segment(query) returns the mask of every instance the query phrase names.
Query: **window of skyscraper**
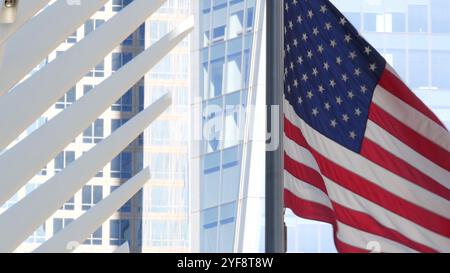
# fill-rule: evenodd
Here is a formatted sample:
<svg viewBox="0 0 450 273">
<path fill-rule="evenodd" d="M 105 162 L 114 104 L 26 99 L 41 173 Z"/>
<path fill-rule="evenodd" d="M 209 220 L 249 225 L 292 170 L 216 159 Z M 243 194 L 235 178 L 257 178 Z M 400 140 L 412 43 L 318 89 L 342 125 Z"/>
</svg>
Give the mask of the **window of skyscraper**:
<svg viewBox="0 0 450 273">
<path fill-rule="evenodd" d="M 428 61 L 428 51 L 424 50 L 409 50 L 409 56 L 410 66 L 409 83 L 411 88 L 416 88 L 427 87 L 429 86 L 428 77 L 429 68 Z"/>
<path fill-rule="evenodd" d="M 63 151 L 56 156 L 54 160 L 54 167 L 55 173 L 58 172 L 59 172 L 72 162 L 75 160 L 75 152 L 73 151 Z"/>
<path fill-rule="evenodd" d="M 171 199 L 170 194 L 172 190 L 172 189 L 167 187 L 161 186 L 153 186 L 155 187 L 151 187 L 151 211 L 158 213 L 168 213 L 170 210 L 170 203 Z"/>
<path fill-rule="evenodd" d="M 130 112 L 132 111 L 132 107 L 133 95 L 132 90 L 130 89 L 118 100 L 111 106 L 111 110 L 116 111 Z"/>
<path fill-rule="evenodd" d="M 375 13 L 364 13 L 364 31 L 376 31 L 377 29 L 377 21 L 376 23 L 377 14 Z"/>
<path fill-rule="evenodd" d="M 118 212 L 122 212 L 129 213 L 131 212 L 131 199 L 129 200 L 123 205 L 119 208 Z M 111 194 L 113 192 L 121 186 L 111 186 L 110 189 Z"/>
<path fill-rule="evenodd" d="M 200 219 L 201 226 L 201 230 L 200 232 L 201 236 L 200 240 L 201 246 L 202 251 L 207 252 L 218 252 L 217 246 L 218 230 L 217 231 L 218 221 L 218 207 L 207 209 L 201 212 L 201 221 Z"/>
<path fill-rule="evenodd" d="M 77 42 L 77 32 L 72 33 L 66 40 L 66 43 L 73 44 Z"/>
<path fill-rule="evenodd" d="M 112 0 L 112 9 L 114 12 L 118 12 L 120 11 L 126 6 L 133 1 L 131 0 Z"/>
<path fill-rule="evenodd" d="M 392 31 L 395 32 L 405 32 L 406 30 L 406 15 L 403 13 L 392 13 Z"/>
<path fill-rule="evenodd" d="M 448 13 L 450 9 L 450 1 L 446 0 L 431 0 L 430 9 L 431 7 L 431 22 L 432 32 L 435 33 L 450 33 L 450 18 Z"/>
<path fill-rule="evenodd" d="M 220 176 L 220 153 L 216 152 L 205 156 L 203 162 L 203 176 L 201 180 L 201 192 L 209 194 L 201 194 L 201 199 L 200 204 L 201 208 L 207 208 L 217 206 L 219 202 Z"/>
<path fill-rule="evenodd" d="M 103 138 L 104 134 L 104 120 L 102 119 L 98 119 L 86 129 L 84 130 L 83 135 L 83 142 L 86 143 L 96 143 L 100 142 Z"/>
<path fill-rule="evenodd" d="M 428 32 L 428 6 L 426 5 L 409 5 L 408 8 L 408 31 L 411 32 Z"/>
<path fill-rule="evenodd" d="M 69 200 L 68 199 L 60 209 L 63 210 L 74 210 L 75 206 L 75 202 L 74 197 L 73 195 Z"/>
<path fill-rule="evenodd" d="M 346 17 L 359 32 L 361 29 L 361 13 L 353 12 L 344 12 L 344 14 Z"/>
<path fill-rule="evenodd" d="M 115 158 L 111 161 L 111 174 L 110 172 L 111 177 L 116 178 L 130 178 L 132 173 L 132 156 L 131 152 L 123 152 L 120 154 Z"/>
<path fill-rule="evenodd" d="M 76 98 L 76 87 L 72 87 L 69 91 L 56 102 L 55 107 L 57 109 L 64 109 L 70 105 L 75 102 Z"/>
<path fill-rule="evenodd" d="M 235 230 L 235 226 L 236 212 L 237 206 L 235 202 L 227 204 L 220 207 L 220 216 L 219 237 L 220 239 L 219 244 L 219 248 L 221 252 L 233 252 Z"/>
<path fill-rule="evenodd" d="M 126 241 L 131 239 L 130 220 L 119 220 L 113 219 L 115 220 L 110 220 L 110 245 L 114 245 L 118 246 L 122 245 Z"/>
<path fill-rule="evenodd" d="M 75 219 L 72 218 L 54 218 L 53 221 L 53 234 L 57 234 L 59 231 L 63 229 L 68 225 Z"/>
<path fill-rule="evenodd" d="M 97 28 L 101 26 L 105 21 L 105 20 L 98 19 L 92 20 L 94 19 L 87 20 L 84 26 L 84 35 L 86 36 Z"/>
<path fill-rule="evenodd" d="M 224 137 L 223 144 L 224 148 L 228 148 L 239 144 L 241 139 L 242 134 L 244 125 L 244 112 L 241 106 L 240 100 L 241 98 L 241 92 L 235 92 L 230 94 L 225 97 L 224 132 Z"/>
<path fill-rule="evenodd" d="M 129 120 L 127 119 L 111 119 L 111 133 L 118 129 L 119 128 L 123 125 Z"/>
<path fill-rule="evenodd" d="M 133 57 L 133 54 L 130 52 L 121 52 L 117 53 L 112 53 L 112 70 L 113 72 L 118 70 L 123 66 L 129 62 Z"/>
<path fill-rule="evenodd" d="M 44 242 L 46 238 L 46 224 L 44 223 L 33 232 L 26 241 L 28 243 L 37 243 L 39 244 Z"/>
<path fill-rule="evenodd" d="M 432 67 L 432 86 L 446 91 L 450 91 L 450 79 L 448 71 L 449 66 L 450 62 L 450 51 L 431 51 Z"/>
<path fill-rule="evenodd" d="M 87 185 L 82 188 L 82 209 L 84 210 L 88 210 L 103 199 L 103 186 L 93 185 Z"/>
<path fill-rule="evenodd" d="M 97 230 L 86 239 L 83 243 L 83 244 L 88 245 L 101 245 L 102 243 L 102 226 L 100 226 Z"/>
<path fill-rule="evenodd" d="M 86 74 L 86 77 L 104 77 L 104 60 L 103 60 L 98 64 L 90 71 Z"/>
</svg>

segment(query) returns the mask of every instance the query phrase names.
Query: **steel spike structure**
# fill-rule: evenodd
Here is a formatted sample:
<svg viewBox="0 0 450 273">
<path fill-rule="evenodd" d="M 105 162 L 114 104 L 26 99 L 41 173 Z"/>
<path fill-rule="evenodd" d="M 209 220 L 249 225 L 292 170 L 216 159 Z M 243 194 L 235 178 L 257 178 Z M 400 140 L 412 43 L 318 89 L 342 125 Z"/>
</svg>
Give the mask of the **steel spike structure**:
<svg viewBox="0 0 450 273">
<path fill-rule="evenodd" d="M 75 250 L 66 246 L 71 242 L 78 242 L 80 244 L 117 210 L 117 206 L 121 206 L 135 194 L 150 178 L 150 169 L 147 167 L 128 181 L 118 189 L 97 204 L 91 209 L 81 216 L 74 222 L 69 225 L 33 251 L 37 253 L 68 253 Z"/>
<path fill-rule="evenodd" d="M 138 114 L 121 127 L 59 173 L 40 186 L 6 211 L 0 215 L 0 252 L 9 252 L 13 251 L 37 228 L 56 211 L 72 196 L 86 184 L 103 166 L 109 162 L 129 144 L 163 112 L 169 107 L 172 101 L 170 95 L 166 94 L 143 111 Z"/>
<path fill-rule="evenodd" d="M 9 129 L 0 131 L 0 150 L 5 149 L 30 124 L 35 120 L 85 74 L 140 25 L 166 1 L 135 0 L 111 19 L 91 33 L 38 72 L 23 80 L 34 66 L 107 1 L 101 0 L 84 2 L 71 12 L 68 0 L 59 0 L 42 10 L 49 0 L 18 1 L 0 0 L 0 115 L 0 127 Z M 5 175 L 0 184 L 0 203 L 3 203 L 30 179 L 30 174 L 35 173 L 39 166 L 46 163 L 127 90 L 184 38 L 192 31 L 194 23 L 192 17 L 138 56 L 73 105 L 52 119 L 48 124 L 8 149 L 0 157 L 2 171 Z M 62 171 L 48 180 L 31 193 L 0 215 L 0 252 L 12 252 L 40 225 L 57 210 L 106 164 L 118 154 L 172 104 L 171 94 L 166 94 L 149 106 Z M 121 187 L 38 248 L 35 252 L 71 252 L 75 249 L 66 248 L 69 242 L 83 240 L 144 185 L 150 178 L 150 170 L 146 168 Z M 36 40 L 35 48 L 26 51 L 32 33 L 46 28 L 45 41 Z M 113 252 L 129 252 L 129 244 L 124 244 Z M 66 13 L 64 24 L 55 24 L 53 20 Z M 28 154 L 36 148 L 36 154 Z M 18 158 L 22 158 L 20 170 Z"/>
<path fill-rule="evenodd" d="M 49 162 L 55 156 L 81 132 L 86 128 L 99 116 L 128 90 L 149 70 L 155 65 L 192 30 L 193 20 L 189 19 L 186 23 L 180 25 L 175 29 L 132 60 L 70 107 L 55 117 L 43 126 L 0 156 L 0 173 L 4 173 L 0 187 L 0 204 L 2 204 L 12 196 L 36 174 L 42 166 Z M 48 139 L 54 140 L 44 146 L 39 144 L 44 142 Z M 13 168 L 21 161 L 21 168 Z M 26 157 L 28 161 L 21 160 Z M 67 129 L 67 124 L 71 125 Z"/>
<path fill-rule="evenodd" d="M 94 0 L 86 1 L 80 6 L 68 5 L 66 0 L 59 0 L 54 3 L 34 17 L 18 31 L 11 35 L 4 45 L 4 51 L 3 64 L 0 68 L 0 73 L 3 79 L 0 83 L 0 95 L 3 95 L 23 78 L 72 33 L 105 4 L 109 0 Z M 42 38 L 42 30 L 52 34 L 48 37 Z M 61 14 L 64 14 L 64 20 L 61 20 Z M 28 44 L 33 40 L 33 45 Z"/>
<path fill-rule="evenodd" d="M 4 148 L 53 104 L 84 75 L 144 22 L 165 0 L 150 1 L 146 0 L 135 0 L 115 16 L 64 53 L 22 83 L 18 85 L 9 92 L 0 97 L 0 128 L 9 128 L 0 132 L 0 149 Z M 21 111 L 17 111 L 17 105 L 21 105 Z"/>
</svg>

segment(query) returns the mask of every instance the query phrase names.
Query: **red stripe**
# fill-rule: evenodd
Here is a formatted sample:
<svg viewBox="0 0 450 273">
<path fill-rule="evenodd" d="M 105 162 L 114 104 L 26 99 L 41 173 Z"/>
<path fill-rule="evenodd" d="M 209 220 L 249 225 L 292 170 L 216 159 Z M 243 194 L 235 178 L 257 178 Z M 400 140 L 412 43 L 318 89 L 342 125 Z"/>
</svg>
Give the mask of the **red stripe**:
<svg viewBox="0 0 450 273">
<path fill-rule="evenodd" d="M 292 140 L 293 140 L 299 145 L 309 150 L 309 146 L 301 132 L 300 129 L 293 124 L 285 117 L 284 118 L 284 132 L 286 136 Z"/>
<path fill-rule="evenodd" d="M 289 208 L 298 216 L 307 219 L 324 222 L 331 224 L 333 227 L 334 240 L 336 248 L 340 253 L 367 253 L 369 250 L 362 249 L 355 247 L 343 242 L 337 238 L 337 224 L 335 219 L 334 212 L 329 208 L 320 204 L 302 199 L 293 194 L 289 190 L 285 189 L 284 192 L 284 199 L 285 207 Z"/>
<path fill-rule="evenodd" d="M 444 128 L 446 128 L 441 121 L 437 117 L 417 96 L 395 75 L 386 68 L 380 78 L 379 85 L 392 94 L 425 115 L 439 125 Z"/>
<path fill-rule="evenodd" d="M 292 159 L 289 155 L 285 153 L 284 156 L 284 168 L 291 174 L 298 179 L 315 187 L 319 189 L 327 195 L 327 190 L 325 186 L 324 182 L 320 174 L 315 170 L 307 166 Z"/>
<path fill-rule="evenodd" d="M 386 227 L 377 222 L 373 217 L 366 214 L 362 212 L 347 208 L 335 202 L 332 202 L 333 206 L 337 219 L 341 222 L 345 224 L 353 227 L 360 230 L 373 234 L 401 243 L 403 245 L 420 252 L 429 253 L 436 253 L 437 251 L 429 247 L 411 240 L 395 230 Z"/>
<path fill-rule="evenodd" d="M 447 237 L 450 237 L 450 220 L 416 205 L 385 190 L 379 186 L 343 168 L 325 157 L 310 147 L 307 149 L 312 153 L 318 164 L 323 175 L 325 175 L 336 183 L 361 196 L 377 204 L 394 213 L 428 229 Z M 301 145 L 302 139 L 299 140 L 290 138 Z"/>
<path fill-rule="evenodd" d="M 422 155 L 431 161 L 445 169 L 450 171 L 450 152 L 447 151 L 408 127 L 386 112 L 374 103 L 372 102 L 369 113 L 369 119 L 376 123 L 385 130 L 408 146 Z"/>
<path fill-rule="evenodd" d="M 445 187 L 426 175 L 403 160 L 384 149 L 381 146 L 366 138 L 363 141 L 361 149 L 361 155 L 384 168 L 425 189 L 450 201 L 450 190 Z"/>
</svg>

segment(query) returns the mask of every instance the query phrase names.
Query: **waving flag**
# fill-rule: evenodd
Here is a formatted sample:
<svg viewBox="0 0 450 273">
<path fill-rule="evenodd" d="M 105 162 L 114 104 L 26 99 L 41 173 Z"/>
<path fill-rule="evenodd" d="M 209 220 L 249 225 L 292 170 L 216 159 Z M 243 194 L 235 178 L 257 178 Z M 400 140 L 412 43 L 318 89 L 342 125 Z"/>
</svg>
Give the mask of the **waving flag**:
<svg viewBox="0 0 450 273">
<path fill-rule="evenodd" d="M 285 206 L 292 209 L 300 217 L 327 222 L 333 225 L 336 248 L 341 252 L 367 252 L 370 247 L 377 246 L 381 252 L 450 252 L 450 134 L 436 116 L 413 94 L 381 56 L 328 0 L 285 0 L 285 24 L 284 151 L 284 194 Z"/>
</svg>

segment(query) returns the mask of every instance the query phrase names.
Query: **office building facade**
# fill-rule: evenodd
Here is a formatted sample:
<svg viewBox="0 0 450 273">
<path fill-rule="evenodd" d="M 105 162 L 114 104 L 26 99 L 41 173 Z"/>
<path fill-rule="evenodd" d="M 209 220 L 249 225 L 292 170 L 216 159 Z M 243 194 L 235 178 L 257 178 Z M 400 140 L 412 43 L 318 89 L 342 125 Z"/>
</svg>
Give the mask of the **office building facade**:
<svg viewBox="0 0 450 273">
<path fill-rule="evenodd" d="M 191 143 L 190 148 L 191 214 L 191 232 L 192 252 L 235 252 L 250 251 L 255 252 L 264 250 L 264 159 L 265 118 L 261 116 L 256 119 L 249 109 L 253 106 L 265 106 L 265 68 L 264 11 L 265 1 L 257 0 L 202 0 L 193 2 L 192 13 L 195 15 L 197 30 L 192 37 L 192 70 L 199 74 L 192 73 L 191 104 Z"/>
<path fill-rule="evenodd" d="M 167 92 L 172 94 L 173 101 L 172 106 L 155 121 L 144 133 L 143 153 L 145 166 L 150 166 L 152 178 L 150 183 L 144 186 L 142 196 L 142 252 L 190 252 L 189 235 L 189 162 L 188 151 L 190 74 L 190 42 L 188 38 L 183 41 L 154 67 L 145 77 L 145 88 L 144 105 L 149 105 L 155 100 Z M 146 44 L 150 45 L 161 38 L 189 16 L 191 0 L 168 0 L 146 23 Z"/>
</svg>

